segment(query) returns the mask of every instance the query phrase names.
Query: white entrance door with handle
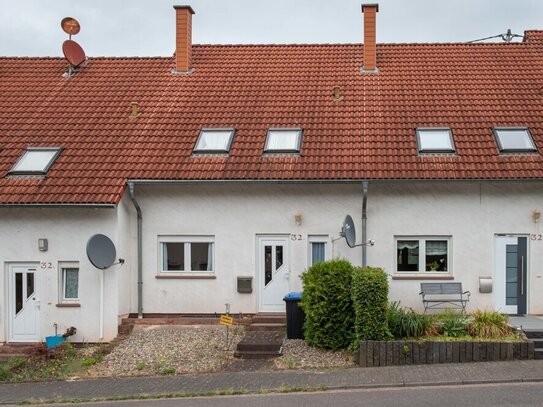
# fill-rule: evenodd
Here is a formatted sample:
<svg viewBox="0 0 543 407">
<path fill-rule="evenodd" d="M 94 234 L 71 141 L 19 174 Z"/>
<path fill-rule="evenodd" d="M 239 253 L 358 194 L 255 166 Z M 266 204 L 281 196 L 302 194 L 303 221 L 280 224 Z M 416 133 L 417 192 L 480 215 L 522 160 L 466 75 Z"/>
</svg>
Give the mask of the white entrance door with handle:
<svg viewBox="0 0 543 407">
<path fill-rule="evenodd" d="M 39 312 L 40 308 L 39 293 L 39 283 L 36 265 L 11 265 L 9 268 L 9 294 L 8 298 L 9 326 L 9 342 L 39 342 L 41 339 L 39 328 Z"/>
<path fill-rule="evenodd" d="M 257 275 L 258 273 L 258 307 L 260 312 L 285 312 L 284 296 L 288 293 L 289 287 L 289 267 L 288 244 L 289 240 L 288 236 L 259 236 L 257 240 L 258 256 Z"/>
</svg>

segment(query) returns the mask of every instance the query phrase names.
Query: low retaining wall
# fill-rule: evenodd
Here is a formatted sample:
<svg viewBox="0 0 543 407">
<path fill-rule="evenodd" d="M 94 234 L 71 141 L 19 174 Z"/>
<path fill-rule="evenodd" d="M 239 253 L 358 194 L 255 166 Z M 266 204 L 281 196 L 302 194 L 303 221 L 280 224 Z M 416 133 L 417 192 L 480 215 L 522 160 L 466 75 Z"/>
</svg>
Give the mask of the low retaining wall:
<svg viewBox="0 0 543 407">
<path fill-rule="evenodd" d="M 359 350 L 354 352 L 354 361 L 362 367 L 370 367 L 400 365 L 410 365 L 444 363 L 456 363 L 511 360 L 518 359 L 534 359 L 534 343 L 530 341 L 512 343 L 498 342 L 435 342 L 397 341 L 363 341 Z"/>
</svg>

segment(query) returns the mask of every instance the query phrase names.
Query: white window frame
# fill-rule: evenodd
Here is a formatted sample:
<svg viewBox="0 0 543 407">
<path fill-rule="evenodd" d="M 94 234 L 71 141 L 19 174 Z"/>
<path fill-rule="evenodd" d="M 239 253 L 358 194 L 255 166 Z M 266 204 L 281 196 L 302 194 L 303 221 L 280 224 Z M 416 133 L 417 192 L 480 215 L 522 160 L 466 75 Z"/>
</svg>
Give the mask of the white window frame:
<svg viewBox="0 0 543 407">
<path fill-rule="evenodd" d="M 58 263 L 59 285 L 59 304 L 80 304 L 81 275 L 79 262 L 75 261 L 63 261 Z M 78 269 L 78 285 L 77 298 L 66 298 L 65 296 L 66 292 L 65 287 L 66 289 L 65 269 Z"/>
<path fill-rule="evenodd" d="M 533 139 L 532 135 L 527 127 L 493 127 L 492 130 L 500 153 L 525 153 L 523 154 L 537 153 L 538 151 Z M 531 145 L 531 148 L 504 148 L 501 141 L 499 134 L 501 132 L 506 132 L 508 131 L 525 131 L 529 141 Z"/>
<path fill-rule="evenodd" d="M 9 172 L 10 175 L 45 175 L 56 161 L 61 152 L 61 147 L 28 147 L 24 152 Z M 48 162 L 43 169 L 37 170 L 18 170 L 17 168 L 25 159 L 25 157 L 33 152 L 45 152 L 45 151 L 54 153 Z"/>
<path fill-rule="evenodd" d="M 416 129 L 416 137 L 418 152 L 420 154 L 452 154 L 456 153 L 456 149 L 453 136 L 452 131 L 449 127 L 420 127 Z M 422 134 L 427 133 L 431 133 L 433 132 L 447 132 L 449 136 L 450 144 L 450 148 L 423 148 L 422 138 Z"/>
<path fill-rule="evenodd" d="M 300 154 L 302 142 L 303 134 L 303 130 L 300 128 L 269 128 L 267 132 L 264 148 L 264 153 L 269 154 Z M 283 132 L 297 132 L 296 148 L 292 149 L 272 149 L 268 147 L 268 143 L 270 138 L 270 134 L 276 132 L 278 133 Z"/>
<path fill-rule="evenodd" d="M 433 276 L 453 276 L 452 235 L 409 235 L 405 236 L 399 235 L 394 237 L 394 269 L 396 274 L 401 275 Z M 398 271 L 398 265 L 397 242 L 403 240 L 415 240 L 419 241 L 419 271 Z M 426 271 L 426 240 L 443 240 L 447 241 L 447 271 Z"/>
<path fill-rule="evenodd" d="M 312 244 L 315 243 L 324 243 L 325 245 L 325 256 L 324 261 L 328 261 L 329 259 L 329 236 L 327 235 L 308 235 L 308 247 L 307 266 L 308 268 L 312 266 L 313 266 L 312 261 Z"/>
<path fill-rule="evenodd" d="M 233 128 L 202 128 L 194 148 L 192 152 L 196 155 L 217 154 L 229 154 L 235 133 L 236 130 Z M 199 144 L 204 136 L 202 135 L 207 132 L 228 133 L 228 140 L 225 149 L 213 149 L 199 148 Z"/>
<path fill-rule="evenodd" d="M 158 275 L 180 275 L 187 276 L 191 275 L 198 276 L 211 276 L 215 275 L 216 266 L 215 243 L 215 237 L 211 235 L 200 236 L 190 235 L 158 235 Z M 184 270 L 163 270 L 163 243 L 184 243 Z M 191 243 L 207 243 L 212 245 L 212 270 L 204 270 L 200 271 L 196 270 L 191 270 Z"/>
</svg>

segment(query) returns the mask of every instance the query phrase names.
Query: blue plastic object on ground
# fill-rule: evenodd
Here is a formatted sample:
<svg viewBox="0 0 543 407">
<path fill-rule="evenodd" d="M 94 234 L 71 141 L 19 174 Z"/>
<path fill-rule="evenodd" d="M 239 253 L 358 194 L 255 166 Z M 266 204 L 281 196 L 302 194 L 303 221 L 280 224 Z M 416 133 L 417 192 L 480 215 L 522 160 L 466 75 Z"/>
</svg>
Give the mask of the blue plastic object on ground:
<svg viewBox="0 0 543 407">
<path fill-rule="evenodd" d="M 44 339 L 46 339 L 46 344 L 47 348 L 54 348 L 60 345 L 65 342 L 65 338 L 59 335 L 55 335 L 57 336 L 48 336 Z"/>
<path fill-rule="evenodd" d="M 297 301 L 301 300 L 302 293 L 300 292 L 291 292 L 287 294 L 286 294 L 283 299 L 285 301 Z"/>
</svg>

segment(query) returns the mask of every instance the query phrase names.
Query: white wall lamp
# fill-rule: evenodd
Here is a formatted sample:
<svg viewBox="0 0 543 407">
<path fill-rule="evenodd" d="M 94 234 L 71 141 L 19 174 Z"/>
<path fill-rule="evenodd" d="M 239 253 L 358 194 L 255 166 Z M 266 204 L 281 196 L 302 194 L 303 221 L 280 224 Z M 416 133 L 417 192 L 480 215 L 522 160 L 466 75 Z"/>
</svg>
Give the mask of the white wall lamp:
<svg viewBox="0 0 543 407">
<path fill-rule="evenodd" d="M 39 238 L 38 241 L 38 245 L 39 251 L 46 252 L 48 249 L 48 239 L 44 238 Z"/>
<path fill-rule="evenodd" d="M 538 223 L 540 221 L 541 217 L 541 210 L 538 209 L 534 209 L 532 213 L 532 218 L 534 222 L 534 223 Z"/>
<path fill-rule="evenodd" d="M 294 214 L 294 218 L 297 225 L 298 226 L 300 226 L 302 223 L 302 214 L 299 212 L 298 212 Z"/>
</svg>

